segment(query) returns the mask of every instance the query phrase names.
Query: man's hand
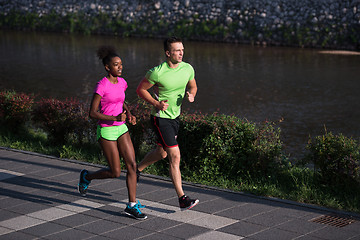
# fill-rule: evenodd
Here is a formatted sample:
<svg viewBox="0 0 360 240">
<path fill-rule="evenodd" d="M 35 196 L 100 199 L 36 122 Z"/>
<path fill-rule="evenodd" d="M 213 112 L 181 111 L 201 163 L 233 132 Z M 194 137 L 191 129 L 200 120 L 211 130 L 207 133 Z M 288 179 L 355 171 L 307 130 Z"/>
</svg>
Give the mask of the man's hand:
<svg viewBox="0 0 360 240">
<path fill-rule="evenodd" d="M 194 103 L 194 95 L 192 94 L 188 91 L 186 93 L 188 101 L 192 103 L 193 101 Z"/>
<path fill-rule="evenodd" d="M 136 125 L 136 117 L 134 115 L 130 114 L 128 114 L 127 118 L 128 116 L 128 122 L 132 124 L 132 125 Z"/>
<path fill-rule="evenodd" d="M 158 103 L 156 106 L 157 109 L 164 111 L 168 108 L 169 104 L 168 103 L 167 104 L 168 100 L 163 100 L 159 102 Z"/>
</svg>

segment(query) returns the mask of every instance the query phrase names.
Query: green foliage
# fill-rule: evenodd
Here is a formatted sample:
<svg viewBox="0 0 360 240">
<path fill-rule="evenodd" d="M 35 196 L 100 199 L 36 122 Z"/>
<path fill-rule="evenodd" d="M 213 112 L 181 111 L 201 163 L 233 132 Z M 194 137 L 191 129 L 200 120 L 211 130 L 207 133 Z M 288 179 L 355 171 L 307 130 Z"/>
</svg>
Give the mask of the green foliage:
<svg viewBox="0 0 360 240">
<path fill-rule="evenodd" d="M 39 127 L 44 129 L 48 134 L 50 140 L 59 144 L 62 144 L 70 140 L 80 143 L 87 137 L 91 136 L 91 132 L 89 135 L 89 129 L 95 129 L 96 127 L 94 121 L 90 120 L 88 116 L 88 104 L 81 103 L 77 100 L 73 99 L 62 101 L 55 99 L 41 99 L 36 105 L 33 111 L 33 119 Z"/>
<path fill-rule="evenodd" d="M 305 163 L 314 163 L 315 168 L 318 169 L 322 180 L 334 184 L 346 184 L 350 181 L 356 181 L 360 184 L 360 146 L 358 142 L 341 134 L 335 135 L 330 132 L 323 135 L 315 137 L 314 140 L 310 139 L 307 146 L 309 152 L 305 159 Z"/>
<path fill-rule="evenodd" d="M 282 198 L 356 212 L 360 212 L 359 156 L 359 145 L 355 140 L 339 135 L 328 133 L 309 141 L 308 148 L 307 162 L 313 162 L 319 171 L 314 171 L 309 168 L 290 166 L 286 161 L 281 152 L 280 129 L 270 122 L 265 122 L 257 124 L 232 116 L 183 112 L 181 116 L 181 122 L 178 140 L 182 155 L 181 166 L 183 179 L 188 181 L 266 196 Z M 107 163 L 95 139 L 96 122 L 88 119 L 87 105 L 73 99 L 64 101 L 53 99 L 43 99 L 38 102 L 34 102 L 32 97 L 5 90 L 0 92 L 1 114 L 5 117 L 3 108 L 7 110 L 7 117 L 19 112 L 28 114 L 32 109 L 33 121 L 19 134 L 4 124 L 0 124 L 0 146 L 42 153 L 63 158 L 74 159 L 106 165 Z M 150 111 L 150 106 L 140 99 L 136 104 L 128 104 L 132 113 L 137 117 L 138 123 L 134 126 L 128 124 L 138 161 L 154 147 L 154 136 L 149 123 Z M 157 175 L 168 176 L 169 164 L 166 159 L 146 168 L 146 172 Z M 18 102 L 29 103 L 32 107 L 19 107 Z M 8 104 L 5 108 L 4 101 Z M 122 169 L 124 164 L 122 160 Z"/>
<path fill-rule="evenodd" d="M 30 119 L 30 115 L 34 102 L 34 96 L 29 94 L 21 93 L 17 93 L 11 90 L 5 90 L 0 92 L 0 117 L 2 123 L 15 130 L 17 130 L 24 126 L 26 122 Z"/>
<path fill-rule="evenodd" d="M 237 179 L 242 174 L 248 172 L 252 175 L 265 174 L 280 168 L 282 156 L 281 150 L 282 146 L 280 139 L 280 129 L 275 127 L 273 123 L 267 122 L 260 124 L 256 124 L 234 116 L 218 115 L 216 113 L 211 115 L 197 114 L 183 114 L 181 117 L 182 122 L 178 139 L 180 148 L 186 151 L 182 151 L 183 165 L 187 171 L 199 175 L 208 180 L 213 180 L 222 175 L 228 179 Z"/>
<path fill-rule="evenodd" d="M 189 175 L 196 176 L 200 179 L 210 181 L 217 179 L 220 176 L 230 179 L 236 179 L 245 172 L 249 172 L 253 175 L 262 174 L 272 171 L 277 171 L 282 165 L 282 144 L 280 140 L 280 129 L 275 127 L 273 123 L 265 122 L 261 124 L 257 124 L 232 116 L 213 114 L 193 114 L 183 113 L 180 117 L 181 122 L 178 139 L 179 146 L 182 154 L 182 171 L 184 175 Z M 153 134 L 149 124 L 150 111 L 149 106 L 141 100 L 132 106 L 131 112 L 138 117 L 138 123 L 134 126 L 129 127 L 136 153 L 140 149 L 143 144 L 154 144 Z M 159 168 L 166 169 L 163 165 L 168 163 L 164 161 L 158 163 Z"/>
</svg>

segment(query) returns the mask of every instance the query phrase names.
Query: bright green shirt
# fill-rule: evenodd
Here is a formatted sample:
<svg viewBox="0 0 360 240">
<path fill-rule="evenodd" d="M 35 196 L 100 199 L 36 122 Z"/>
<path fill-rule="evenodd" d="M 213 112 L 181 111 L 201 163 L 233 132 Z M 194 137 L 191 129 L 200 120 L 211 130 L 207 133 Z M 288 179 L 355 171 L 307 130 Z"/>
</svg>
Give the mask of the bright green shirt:
<svg viewBox="0 0 360 240">
<path fill-rule="evenodd" d="M 189 81 L 193 79 L 195 75 L 193 67 L 189 63 L 181 62 L 177 68 L 170 68 L 166 62 L 163 63 L 149 70 L 146 75 L 147 80 L 152 84 L 154 84 L 154 91 L 155 97 L 158 101 L 167 100 L 169 105 L 166 111 L 161 111 L 154 108 L 151 115 L 163 118 L 173 119 L 177 118 L 180 114 L 181 109 L 181 105 L 185 94 L 186 87 Z"/>
</svg>

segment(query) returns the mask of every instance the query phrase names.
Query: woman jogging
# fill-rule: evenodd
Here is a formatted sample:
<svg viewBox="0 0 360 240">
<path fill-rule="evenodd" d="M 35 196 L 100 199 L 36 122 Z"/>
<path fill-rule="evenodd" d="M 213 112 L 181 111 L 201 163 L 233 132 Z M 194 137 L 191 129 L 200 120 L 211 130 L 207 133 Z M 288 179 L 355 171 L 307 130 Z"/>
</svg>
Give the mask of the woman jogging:
<svg viewBox="0 0 360 240">
<path fill-rule="evenodd" d="M 99 120 L 97 130 L 97 138 L 110 168 L 101 170 L 91 173 L 84 169 L 80 174 L 80 178 L 78 186 L 78 190 L 82 196 L 86 196 L 86 193 L 91 180 L 95 179 L 118 178 L 121 172 L 120 159 L 120 154 L 123 158 L 127 169 L 126 179 L 129 201 L 125 210 L 126 214 L 137 219 L 145 219 L 148 217 L 138 209 L 144 207 L 138 202 L 136 202 L 136 189 L 137 185 L 136 166 L 135 154 L 132 142 L 125 122 L 126 117 L 131 124 L 136 124 L 136 118 L 132 115 L 124 102 L 125 98 L 125 91 L 127 88 L 127 83 L 121 76 L 123 67 L 121 59 L 112 47 L 104 46 L 97 49 L 97 56 L 101 59 L 106 71 L 108 75 L 99 81 L 96 86 L 90 108 L 90 117 Z"/>
</svg>

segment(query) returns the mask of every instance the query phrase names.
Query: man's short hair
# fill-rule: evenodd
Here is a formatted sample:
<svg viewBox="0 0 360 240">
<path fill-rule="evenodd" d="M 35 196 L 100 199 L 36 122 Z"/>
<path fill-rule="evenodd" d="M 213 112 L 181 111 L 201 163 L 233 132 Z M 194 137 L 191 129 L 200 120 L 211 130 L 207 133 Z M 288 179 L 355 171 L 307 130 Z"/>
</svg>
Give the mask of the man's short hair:
<svg viewBox="0 0 360 240">
<path fill-rule="evenodd" d="M 182 44 L 182 39 L 178 37 L 174 36 L 170 37 L 164 40 L 164 50 L 165 52 L 169 50 L 170 50 L 170 45 L 173 43 L 181 42 Z"/>
</svg>

